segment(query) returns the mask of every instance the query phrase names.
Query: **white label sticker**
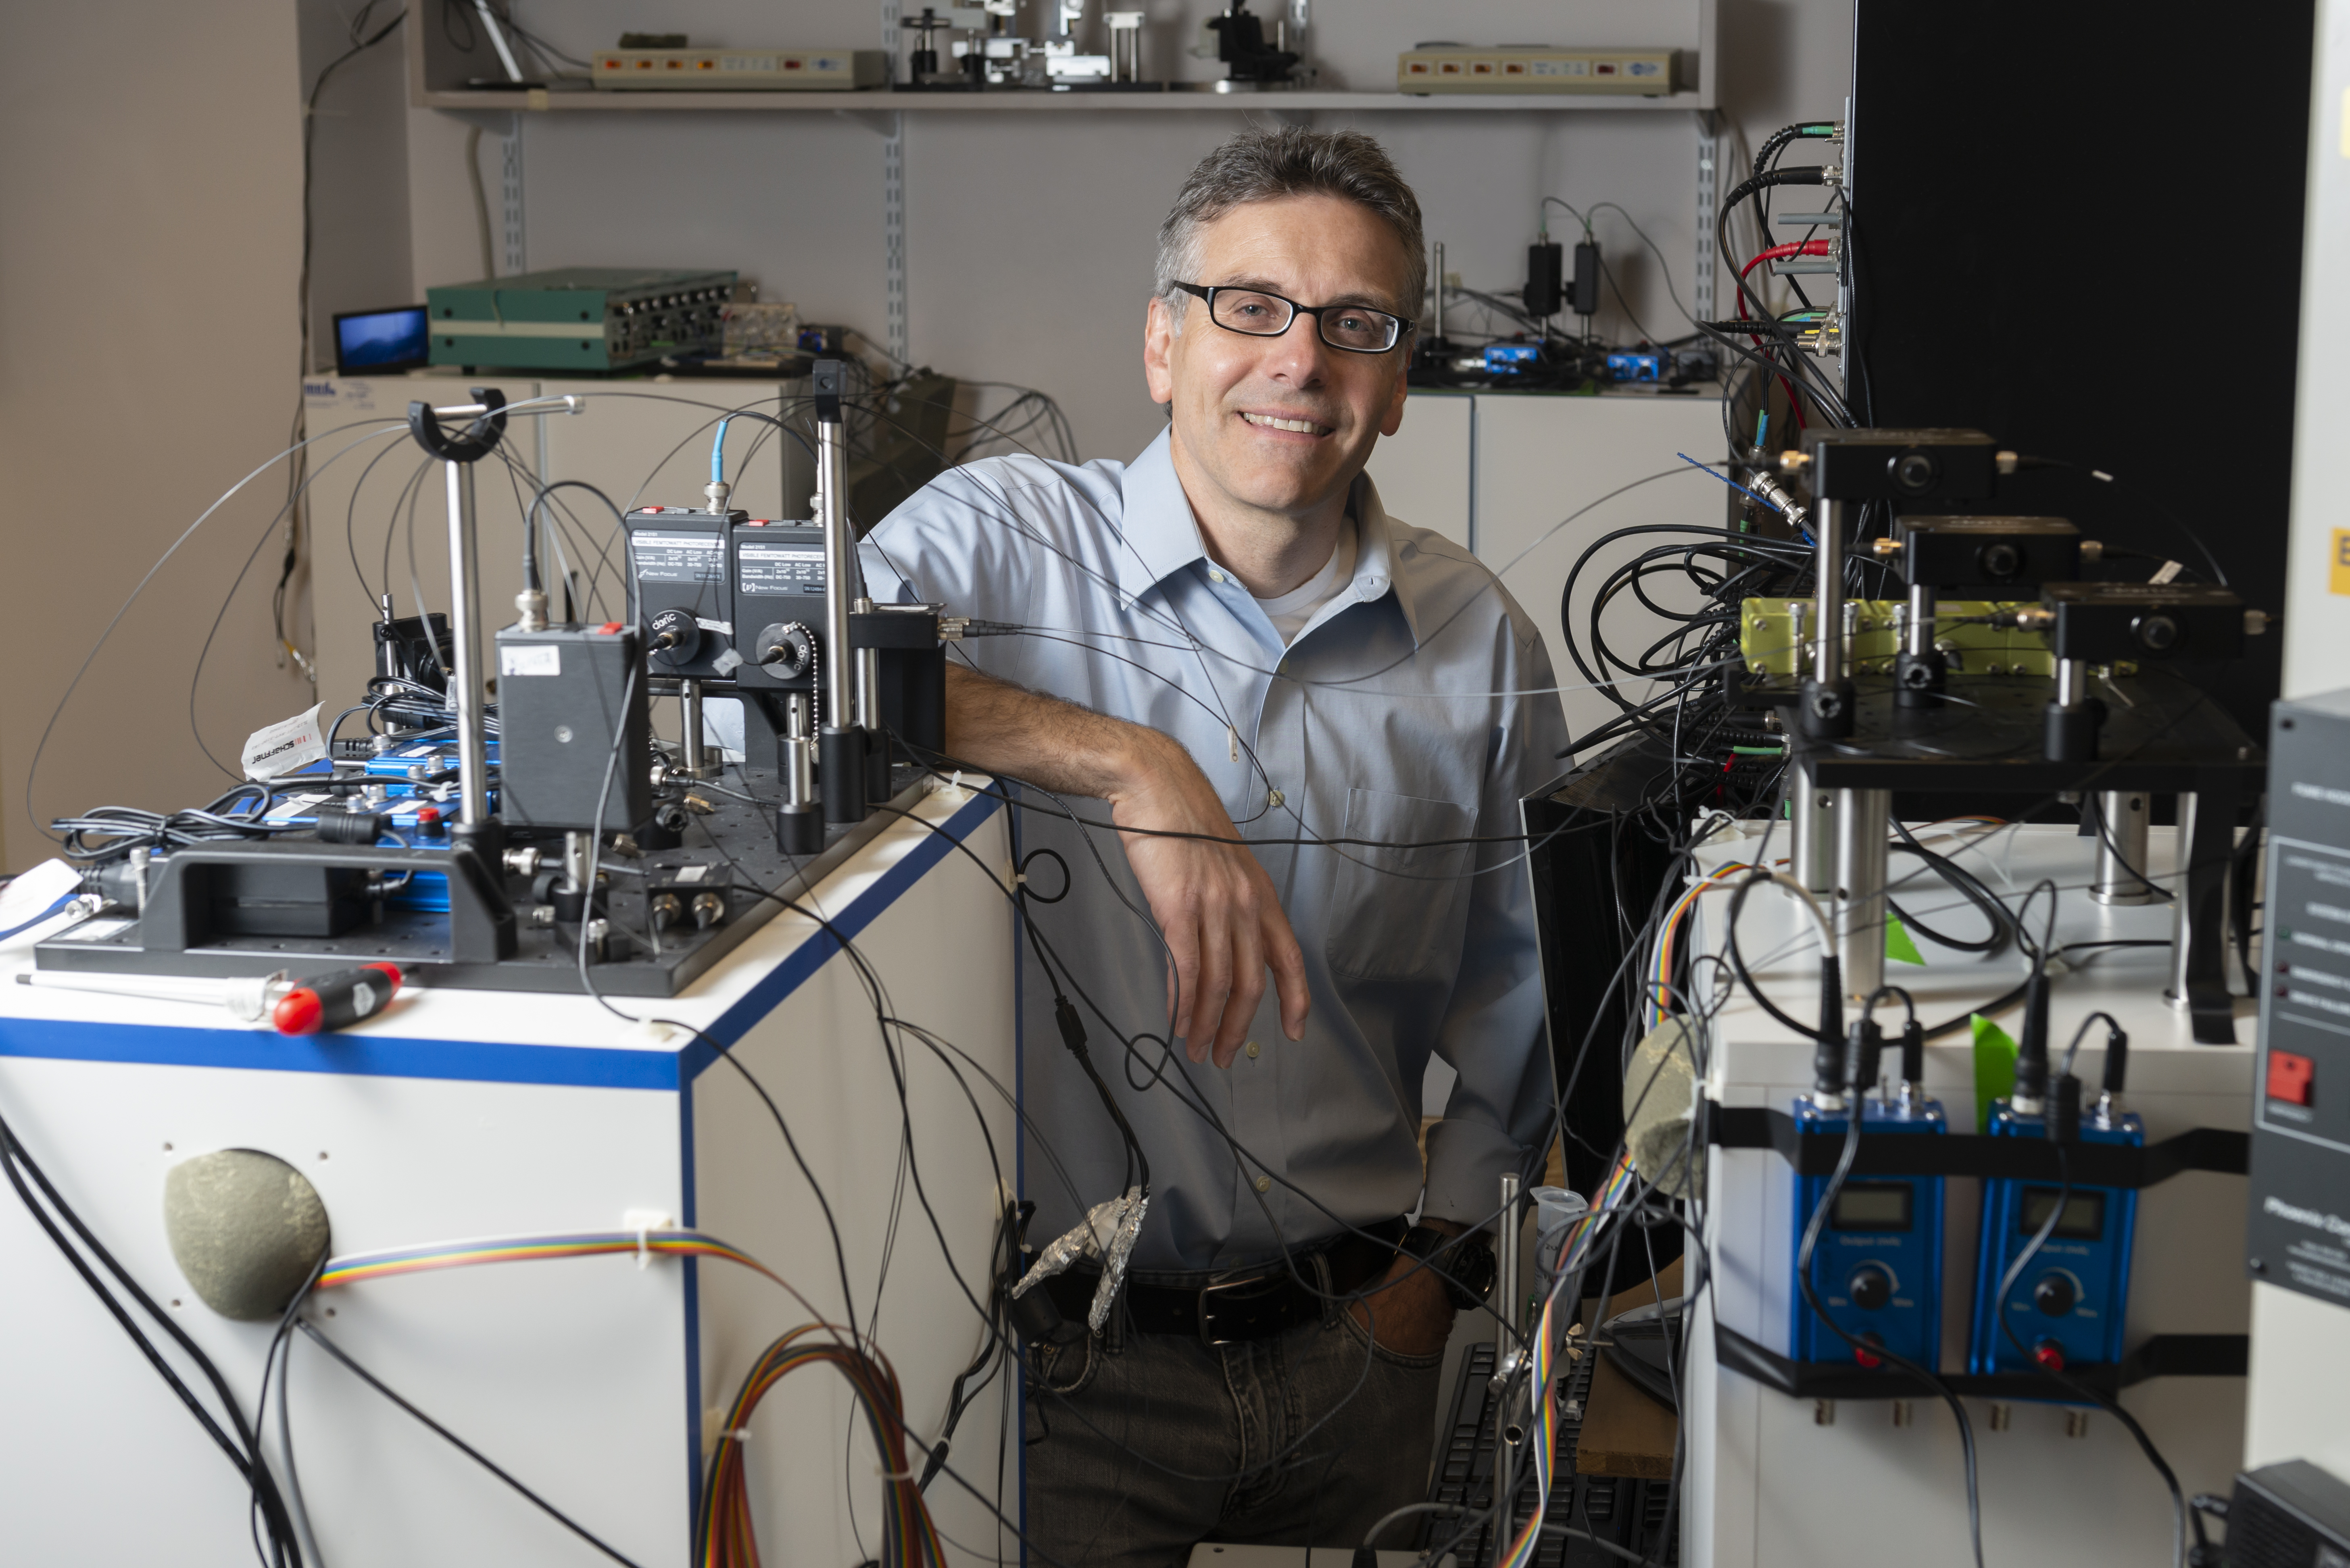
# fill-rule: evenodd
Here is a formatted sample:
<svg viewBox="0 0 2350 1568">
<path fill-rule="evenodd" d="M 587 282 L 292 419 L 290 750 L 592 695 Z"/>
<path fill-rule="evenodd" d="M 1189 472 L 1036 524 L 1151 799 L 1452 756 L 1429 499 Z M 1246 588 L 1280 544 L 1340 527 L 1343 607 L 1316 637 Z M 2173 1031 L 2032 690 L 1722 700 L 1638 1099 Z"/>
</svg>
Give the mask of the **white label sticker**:
<svg viewBox="0 0 2350 1568">
<path fill-rule="evenodd" d="M 701 628 L 731 637 L 734 633 L 732 622 L 697 617 L 696 623 Z"/>
<path fill-rule="evenodd" d="M 500 650 L 500 672 L 503 677 L 559 676 L 561 672 L 560 646 L 556 644 L 503 646 Z"/>
<path fill-rule="evenodd" d="M 271 780 L 297 771 L 326 757 L 328 749 L 318 722 L 319 705 L 315 704 L 306 711 L 255 732 L 246 742 L 242 757 L 245 777 L 256 780 Z"/>
</svg>

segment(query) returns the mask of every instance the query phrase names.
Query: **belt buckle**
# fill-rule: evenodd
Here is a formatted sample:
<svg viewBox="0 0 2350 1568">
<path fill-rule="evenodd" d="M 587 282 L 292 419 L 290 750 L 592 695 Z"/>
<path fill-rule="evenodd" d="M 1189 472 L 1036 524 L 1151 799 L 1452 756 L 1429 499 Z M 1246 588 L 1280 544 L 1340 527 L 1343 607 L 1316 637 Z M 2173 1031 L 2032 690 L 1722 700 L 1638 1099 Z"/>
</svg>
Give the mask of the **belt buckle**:
<svg viewBox="0 0 2350 1568">
<path fill-rule="evenodd" d="M 1279 1277 L 1260 1275 L 1244 1279 L 1214 1281 L 1200 1288 L 1197 1293 L 1195 1308 L 1198 1335 L 1203 1347 L 1211 1350 L 1241 1341 L 1215 1337 L 1213 1331 L 1214 1298 L 1220 1294 L 1244 1290 L 1252 1286 L 1262 1286 Z"/>
</svg>

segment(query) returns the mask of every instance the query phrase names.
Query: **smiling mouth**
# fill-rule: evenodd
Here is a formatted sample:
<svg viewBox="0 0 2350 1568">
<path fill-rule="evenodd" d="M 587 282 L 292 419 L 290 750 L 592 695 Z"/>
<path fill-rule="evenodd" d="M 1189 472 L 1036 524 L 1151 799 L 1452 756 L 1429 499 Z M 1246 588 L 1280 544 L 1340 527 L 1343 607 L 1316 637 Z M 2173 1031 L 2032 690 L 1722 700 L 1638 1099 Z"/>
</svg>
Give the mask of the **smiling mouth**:
<svg viewBox="0 0 2350 1568">
<path fill-rule="evenodd" d="M 1323 426 L 1305 420 L 1280 418 L 1275 416 L 1242 411 L 1241 418 L 1256 427 L 1324 437 L 1333 432 L 1333 427 Z"/>
</svg>

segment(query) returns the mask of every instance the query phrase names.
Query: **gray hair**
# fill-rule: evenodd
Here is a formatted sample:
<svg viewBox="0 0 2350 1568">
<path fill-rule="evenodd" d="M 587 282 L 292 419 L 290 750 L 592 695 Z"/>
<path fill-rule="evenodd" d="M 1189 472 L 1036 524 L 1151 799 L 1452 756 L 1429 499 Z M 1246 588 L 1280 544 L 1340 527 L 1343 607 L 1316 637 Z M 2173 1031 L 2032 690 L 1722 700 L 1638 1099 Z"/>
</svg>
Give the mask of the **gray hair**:
<svg viewBox="0 0 2350 1568">
<path fill-rule="evenodd" d="M 1408 257 L 1405 297 L 1391 304 L 1408 323 L 1419 315 L 1428 273 L 1420 210 L 1415 195 L 1378 141 L 1358 130 L 1318 131 L 1284 125 L 1244 130 L 1215 150 L 1191 172 L 1159 229 L 1154 294 L 1166 301 L 1179 326 L 1191 297 L 1174 286 L 1179 281 L 1198 283 L 1203 227 L 1246 203 L 1320 193 L 1356 202 L 1387 222 Z"/>
</svg>

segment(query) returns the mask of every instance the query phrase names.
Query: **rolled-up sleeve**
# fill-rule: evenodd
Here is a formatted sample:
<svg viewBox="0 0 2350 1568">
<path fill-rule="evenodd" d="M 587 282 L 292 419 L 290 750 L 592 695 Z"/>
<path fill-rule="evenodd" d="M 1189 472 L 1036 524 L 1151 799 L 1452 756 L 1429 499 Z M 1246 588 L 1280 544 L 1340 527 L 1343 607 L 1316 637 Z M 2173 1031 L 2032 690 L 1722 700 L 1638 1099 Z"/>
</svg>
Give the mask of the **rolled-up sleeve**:
<svg viewBox="0 0 2350 1568">
<path fill-rule="evenodd" d="M 1524 1173 L 1540 1158 L 1553 1123 L 1555 1095 L 1540 959 L 1525 845 L 1507 842 L 1481 845 L 1459 974 L 1433 1048 L 1459 1075 L 1441 1120 L 1428 1131 L 1425 1216 L 1468 1225 L 1488 1220 L 1499 1205 L 1499 1178 L 1506 1172 Z M 1494 691 L 1517 693 L 1500 701 L 1477 830 L 1479 836 L 1503 838 L 1523 833 L 1521 801 L 1555 772 L 1555 753 L 1566 742 L 1565 722 L 1547 655 L 1529 621 L 1514 607 L 1497 629 Z"/>
</svg>

